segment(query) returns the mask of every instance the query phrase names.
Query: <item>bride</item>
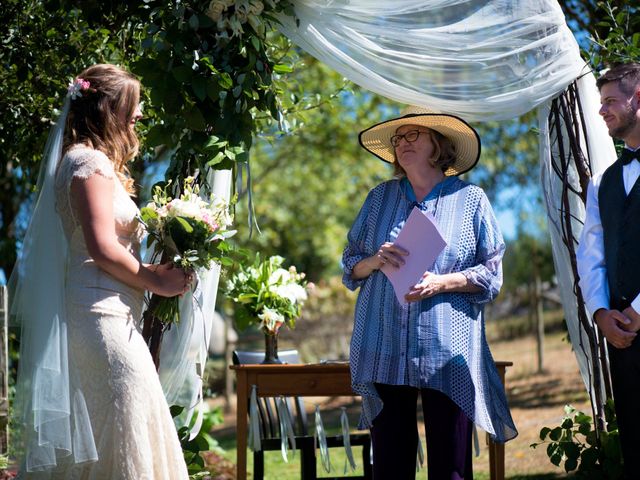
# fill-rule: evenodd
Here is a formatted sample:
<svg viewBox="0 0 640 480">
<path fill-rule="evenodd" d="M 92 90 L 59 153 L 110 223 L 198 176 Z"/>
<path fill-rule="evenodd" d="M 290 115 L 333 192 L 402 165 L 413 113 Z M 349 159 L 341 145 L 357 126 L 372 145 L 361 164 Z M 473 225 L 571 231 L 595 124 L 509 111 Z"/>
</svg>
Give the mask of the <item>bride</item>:
<svg viewBox="0 0 640 480">
<path fill-rule="evenodd" d="M 130 197 L 134 189 L 126 165 L 138 152 L 138 141 L 133 127 L 141 115 L 139 104 L 140 84 L 134 76 L 116 66 L 103 64 L 87 68 L 71 83 L 60 117 L 49 138 L 39 182 L 39 195 L 23 245 L 22 254 L 9 282 L 12 290 L 12 314 L 16 316 L 22 330 L 20 359 L 14 415 L 21 428 L 19 452 L 23 460 L 18 478 L 35 479 L 184 480 L 189 478 L 177 434 L 150 353 L 136 326 L 141 316 L 145 289 L 162 296 L 182 295 L 190 288 L 192 274 L 168 264 L 148 265 L 141 262 L 138 251 L 143 230 L 137 219 L 138 209 Z"/>
</svg>

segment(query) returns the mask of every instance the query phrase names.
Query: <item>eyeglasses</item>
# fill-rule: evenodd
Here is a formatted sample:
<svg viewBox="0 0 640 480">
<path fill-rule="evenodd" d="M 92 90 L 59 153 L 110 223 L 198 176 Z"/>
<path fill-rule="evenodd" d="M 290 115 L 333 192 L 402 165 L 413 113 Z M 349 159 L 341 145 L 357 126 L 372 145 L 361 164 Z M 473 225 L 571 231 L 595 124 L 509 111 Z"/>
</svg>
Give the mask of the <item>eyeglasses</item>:
<svg viewBox="0 0 640 480">
<path fill-rule="evenodd" d="M 407 132 L 403 135 L 397 134 L 390 138 L 391 145 L 394 147 L 398 147 L 400 143 L 400 140 L 404 138 L 408 143 L 412 143 L 416 141 L 421 133 L 430 133 L 426 131 L 412 130 Z"/>
</svg>

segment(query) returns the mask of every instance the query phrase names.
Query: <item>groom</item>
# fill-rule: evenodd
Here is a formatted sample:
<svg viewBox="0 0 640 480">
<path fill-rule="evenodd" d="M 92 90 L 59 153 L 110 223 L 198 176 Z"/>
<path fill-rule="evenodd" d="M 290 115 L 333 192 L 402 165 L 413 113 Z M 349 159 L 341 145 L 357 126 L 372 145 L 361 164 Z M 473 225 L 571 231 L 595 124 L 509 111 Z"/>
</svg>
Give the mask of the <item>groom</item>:
<svg viewBox="0 0 640 480">
<path fill-rule="evenodd" d="M 622 140 L 626 144 L 619 159 L 601 174 L 593 177 L 588 188 L 585 223 L 577 254 L 580 284 L 588 310 L 592 313 L 599 328 L 607 340 L 615 406 L 623 454 L 626 479 L 640 478 L 640 339 L 636 336 L 640 327 L 640 179 L 640 75 L 640 63 L 626 63 L 612 68 L 597 80 L 601 98 L 600 112 L 611 136 Z"/>
</svg>

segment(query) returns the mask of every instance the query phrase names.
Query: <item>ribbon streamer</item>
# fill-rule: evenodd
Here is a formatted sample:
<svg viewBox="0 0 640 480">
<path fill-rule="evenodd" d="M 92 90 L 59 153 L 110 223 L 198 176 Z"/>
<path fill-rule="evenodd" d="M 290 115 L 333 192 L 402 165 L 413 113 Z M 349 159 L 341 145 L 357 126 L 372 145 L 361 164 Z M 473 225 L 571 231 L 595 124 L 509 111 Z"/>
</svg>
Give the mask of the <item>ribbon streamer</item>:
<svg viewBox="0 0 640 480">
<path fill-rule="evenodd" d="M 473 424 L 473 439 L 475 454 L 476 458 L 480 456 L 480 447 L 478 434 L 477 429 L 475 424 Z"/>
<path fill-rule="evenodd" d="M 204 419 L 203 394 L 203 386 L 202 377 L 201 373 L 197 372 L 198 379 L 197 396 L 195 402 L 196 403 L 189 408 L 195 409 L 196 416 L 195 420 L 190 428 L 189 441 L 191 441 L 198 436 L 203 425 Z M 201 364 L 196 364 L 197 370 L 201 370 L 197 367 Z"/>
<path fill-rule="evenodd" d="M 195 370 L 195 377 L 191 380 L 194 385 L 192 389 L 195 393 L 195 398 L 190 399 L 186 405 L 182 404 L 185 408 L 182 414 L 178 416 L 189 430 L 189 442 L 198 436 L 202 427 L 204 420 L 204 414 L 205 410 L 203 404 L 204 397 L 203 392 L 203 360 L 202 355 L 200 355 L 194 359 L 193 367 Z M 205 338 L 209 338 L 210 330 L 207 329 L 201 304 L 198 299 L 203 297 L 203 293 L 200 284 L 200 274 L 195 270 L 196 278 L 194 282 L 194 286 L 188 291 L 180 301 L 180 315 L 183 320 L 181 326 L 173 325 L 174 328 L 189 328 L 184 333 L 188 338 L 192 338 L 196 322 L 202 322 L 202 328 L 206 336 Z M 151 263 L 157 263 L 158 257 L 153 256 Z M 194 320 L 190 322 L 185 319 L 190 316 Z M 191 311 L 185 306 L 187 303 L 191 306 Z M 166 344 L 166 336 L 163 340 L 163 345 Z M 161 370 L 163 365 L 161 358 Z M 176 404 L 181 405 L 177 401 Z"/>
<path fill-rule="evenodd" d="M 248 444 L 250 449 L 254 452 L 261 451 L 261 440 L 257 396 L 257 386 L 252 384 L 249 407 L 249 423 Z"/>
<path fill-rule="evenodd" d="M 324 469 L 329 474 L 331 470 L 331 465 L 329 452 L 327 444 L 326 435 L 324 429 L 323 423 L 321 418 L 319 406 L 317 404 L 315 410 L 315 435 L 320 449 L 321 459 L 322 464 Z"/>
<path fill-rule="evenodd" d="M 287 443 L 290 443 L 292 451 L 292 457 L 295 455 L 296 445 L 291 418 L 289 414 L 289 410 L 286 403 L 286 399 L 282 396 L 276 398 L 276 406 L 278 413 L 280 429 L 281 447 L 281 451 L 283 459 L 288 464 L 287 447 Z"/>
<path fill-rule="evenodd" d="M 261 231 L 257 222 L 252 194 L 252 183 L 250 165 L 248 161 L 244 162 L 237 162 L 236 185 L 236 191 L 240 197 L 244 190 L 243 187 L 243 176 L 242 172 L 245 168 L 247 172 L 246 189 L 248 204 L 248 215 L 249 237 L 250 239 L 252 236 L 254 225 L 259 235 Z"/>
<path fill-rule="evenodd" d="M 346 407 L 341 407 L 341 418 L 340 418 L 342 430 L 343 444 L 345 449 L 346 457 L 344 469 L 344 473 L 347 474 L 347 459 L 351 469 L 352 473 L 356 469 L 356 465 L 353 454 L 352 448 L 350 442 L 350 431 L 347 413 L 346 412 Z"/>
<path fill-rule="evenodd" d="M 424 466 L 424 452 L 422 444 L 420 437 L 418 437 L 417 453 L 416 472 L 420 471 L 421 467 Z"/>
</svg>

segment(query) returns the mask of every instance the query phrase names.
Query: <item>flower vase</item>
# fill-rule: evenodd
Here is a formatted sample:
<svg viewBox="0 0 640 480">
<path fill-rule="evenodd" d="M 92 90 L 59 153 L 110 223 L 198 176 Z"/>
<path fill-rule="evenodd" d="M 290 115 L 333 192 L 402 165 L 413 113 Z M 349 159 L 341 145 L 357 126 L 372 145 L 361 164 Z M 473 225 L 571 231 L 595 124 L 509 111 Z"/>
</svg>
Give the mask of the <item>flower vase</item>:
<svg viewBox="0 0 640 480">
<path fill-rule="evenodd" d="M 278 352 L 277 343 L 278 335 L 276 332 L 275 334 L 265 333 L 265 359 L 260 363 L 265 364 L 282 364 L 282 361 L 278 357 Z"/>
</svg>

